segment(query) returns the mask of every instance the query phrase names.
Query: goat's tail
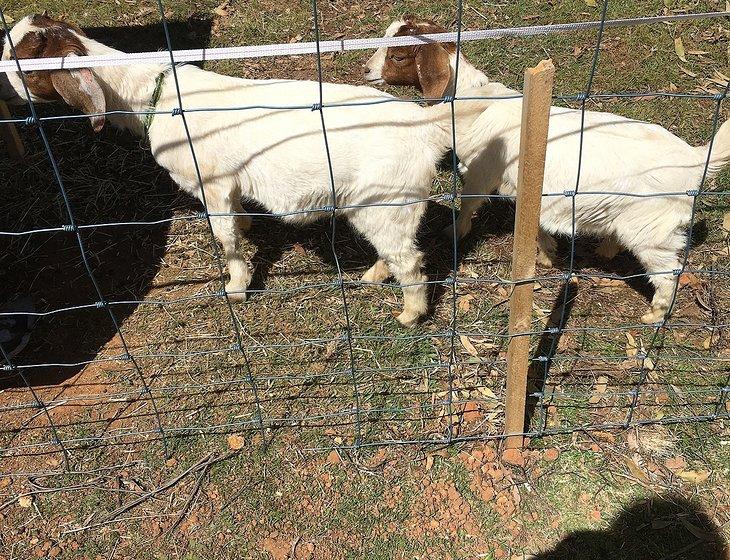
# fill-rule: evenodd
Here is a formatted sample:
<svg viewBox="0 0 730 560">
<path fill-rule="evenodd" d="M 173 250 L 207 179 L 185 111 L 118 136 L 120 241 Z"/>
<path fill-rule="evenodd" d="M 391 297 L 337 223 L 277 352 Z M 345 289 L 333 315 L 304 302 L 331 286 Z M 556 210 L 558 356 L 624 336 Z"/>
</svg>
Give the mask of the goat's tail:
<svg viewBox="0 0 730 560">
<path fill-rule="evenodd" d="M 724 167 L 730 163 L 730 120 L 723 123 L 720 127 L 711 143 L 701 148 L 704 159 L 707 157 L 707 151 L 711 148 L 708 169 L 708 177 L 712 177 L 721 171 Z"/>
</svg>

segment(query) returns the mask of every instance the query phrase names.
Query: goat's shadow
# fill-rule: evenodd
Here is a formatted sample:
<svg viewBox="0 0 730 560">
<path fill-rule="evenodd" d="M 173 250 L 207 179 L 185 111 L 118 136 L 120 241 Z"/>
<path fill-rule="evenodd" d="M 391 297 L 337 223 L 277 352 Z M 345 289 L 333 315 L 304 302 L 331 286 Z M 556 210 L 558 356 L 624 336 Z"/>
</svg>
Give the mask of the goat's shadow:
<svg viewBox="0 0 730 560">
<path fill-rule="evenodd" d="M 184 197 L 137 139 L 108 127 L 99 135 L 93 135 L 86 118 L 45 122 L 44 127 L 60 171 L 76 223 L 81 226 L 136 221 L 163 221 L 157 225 L 92 227 L 79 230 L 87 261 L 105 301 L 137 301 L 143 299 L 159 269 L 165 248 L 169 222 L 176 208 L 197 208 L 195 201 Z M 59 385 L 80 372 L 117 333 L 108 310 L 94 305 L 100 299 L 88 275 L 76 234 L 70 231 L 52 231 L 12 236 L 0 235 L 0 268 L 3 280 L 0 284 L 0 307 L 18 296 L 31 298 L 38 313 L 56 312 L 38 318 L 27 347 L 11 360 L 17 366 L 47 365 L 23 368 L 23 377 L 16 372 L 3 372 L 0 378 L 0 390 L 16 387 Z M 3 197 L 0 201 L 1 230 L 15 232 L 68 226 L 70 221 L 46 151 L 35 128 L 19 127 L 27 154 L 23 160 L 12 161 L 0 156 L 0 175 L 3 179 Z M 130 51 L 153 50 L 167 46 L 160 24 L 144 26 L 106 27 L 85 29 L 89 36 L 111 46 Z M 175 48 L 206 47 L 209 43 L 212 21 L 193 17 L 187 21 L 170 21 L 171 37 Z M 109 306 L 119 325 L 137 308 L 135 304 Z M 68 113 L 66 106 L 38 105 L 40 116 Z M 25 107 L 14 113 L 21 118 L 30 114 Z"/>
<path fill-rule="evenodd" d="M 605 530 L 584 530 L 571 533 L 551 549 L 531 557 L 535 560 L 668 560 L 725 560 L 730 552 L 722 532 L 701 506 L 678 495 L 670 494 L 635 501 L 624 508 L 611 522 Z"/>
</svg>

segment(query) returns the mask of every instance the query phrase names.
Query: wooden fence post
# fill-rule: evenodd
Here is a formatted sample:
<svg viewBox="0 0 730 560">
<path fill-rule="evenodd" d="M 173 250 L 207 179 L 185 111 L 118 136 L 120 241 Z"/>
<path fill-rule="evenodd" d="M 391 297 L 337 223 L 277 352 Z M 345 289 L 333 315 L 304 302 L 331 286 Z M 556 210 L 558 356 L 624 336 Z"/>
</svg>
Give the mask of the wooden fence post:
<svg viewBox="0 0 730 560">
<path fill-rule="evenodd" d="M 540 211 L 549 119 L 555 70 L 551 60 L 543 60 L 536 67 L 526 69 L 525 75 L 518 171 L 518 179 L 512 267 L 512 280 L 518 283 L 513 286 L 510 302 L 509 329 L 509 343 L 507 355 L 507 373 L 505 415 L 506 449 L 522 447 L 524 440 L 522 434 L 525 430 L 525 413 L 530 343 L 530 335 L 521 334 L 531 331 L 534 282 L 528 279 L 534 278 Z"/>
<path fill-rule="evenodd" d="M 14 124 L 12 123 L 0 124 L 0 138 L 2 138 L 9 156 L 13 159 L 21 159 L 25 153 L 24 147 Z M 10 119 L 11 115 L 5 102 L 0 100 L 0 118 L 5 119 Z"/>
</svg>

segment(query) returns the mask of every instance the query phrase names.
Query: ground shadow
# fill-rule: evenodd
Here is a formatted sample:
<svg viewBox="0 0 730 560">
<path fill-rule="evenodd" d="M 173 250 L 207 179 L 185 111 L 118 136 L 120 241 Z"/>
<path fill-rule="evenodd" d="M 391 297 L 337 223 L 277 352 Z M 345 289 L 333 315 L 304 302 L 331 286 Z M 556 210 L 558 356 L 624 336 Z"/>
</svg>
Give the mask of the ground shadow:
<svg viewBox="0 0 730 560">
<path fill-rule="evenodd" d="M 162 221 L 155 225 L 93 227 L 82 229 L 80 235 L 86 253 L 83 259 L 74 231 L 40 232 L 16 236 L 0 235 L 0 306 L 17 297 L 29 297 L 39 313 L 78 307 L 41 317 L 37 321 L 28 346 L 12 360 L 14 365 L 50 364 L 45 366 L 23 369 L 25 380 L 16 372 L 0 372 L 0 390 L 16 387 L 59 385 L 81 371 L 117 333 L 108 310 L 94 305 L 101 300 L 85 269 L 88 264 L 105 301 L 137 301 L 143 299 L 160 267 L 165 248 L 170 219 L 176 210 L 200 209 L 194 200 L 184 197 L 137 139 L 108 127 L 99 135 L 93 135 L 86 119 L 47 121 L 44 126 L 61 175 L 77 225 Z M 28 155 L 17 163 L 0 156 L 3 196 L 0 200 L 0 230 L 14 232 L 63 227 L 70 224 L 62 195 L 36 128 L 19 127 Z M 166 47 L 161 25 L 87 29 L 90 36 L 123 50 L 154 50 Z M 211 20 L 193 19 L 169 22 L 174 48 L 206 47 L 209 43 Z M 119 325 L 137 308 L 134 303 L 110 306 Z M 41 116 L 65 114 L 69 108 L 59 105 L 38 105 Z M 20 108 L 14 112 L 20 118 L 28 116 L 28 109 Z"/>
<path fill-rule="evenodd" d="M 624 508 L 605 530 L 577 531 L 567 536 L 552 549 L 531 558 L 538 560 L 726 560 L 729 551 L 724 536 L 719 528 L 701 506 L 677 495 L 670 494 L 636 501 Z"/>
<path fill-rule="evenodd" d="M 557 352 L 562 331 L 570 318 L 575 299 L 578 293 L 578 283 L 568 281 L 564 283 L 554 302 L 547 322 L 539 340 L 528 369 L 528 393 L 525 412 L 525 426 L 527 430 L 532 430 L 531 426 L 542 394 L 549 374 L 552 361 Z M 541 419 L 541 425 L 535 429 L 544 430 L 545 417 Z"/>
</svg>

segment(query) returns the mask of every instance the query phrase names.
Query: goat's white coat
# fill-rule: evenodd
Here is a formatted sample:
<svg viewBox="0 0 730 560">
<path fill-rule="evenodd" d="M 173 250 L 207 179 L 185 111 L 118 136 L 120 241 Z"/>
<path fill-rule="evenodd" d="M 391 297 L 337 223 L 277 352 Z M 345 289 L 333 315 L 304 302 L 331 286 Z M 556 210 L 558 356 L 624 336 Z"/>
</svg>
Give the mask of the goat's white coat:
<svg viewBox="0 0 730 560">
<path fill-rule="evenodd" d="M 426 311 L 426 291 L 415 236 L 426 202 L 407 204 L 428 198 L 437 163 L 450 144 L 450 118 L 446 107 L 424 108 L 414 104 L 388 103 L 324 109 L 338 207 L 364 206 L 339 210 L 373 245 L 404 288 L 405 309 L 398 321 L 411 325 Z M 329 216 L 329 212 L 302 212 L 332 205 L 332 190 L 319 112 L 305 109 L 281 110 L 259 108 L 235 111 L 185 112 L 202 178 L 208 210 L 211 214 L 242 213 L 241 196 L 254 199 L 289 222 L 300 223 Z M 240 79 L 205 71 L 190 65 L 176 69 L 185 109 L 266 106 L 309 105 L 319 101 L 318 83 L 309 81 Z M 156 161 L 168 170 L 175 183 L 203 201 L 203 197 L 181 117 L 158 113 L 149 130 L 149 142 Z M 147 109 L 153 93 L 156 77 L 165 67 L 142 65 L 92 69 L 105 94 L 107 111 L 139 111 Z M 231 278 L 225 289 L 234 297 L 243 298 L 252 274 L 240 251 L 241 229 L 251 225 L 245 217 L 212 216 L 213 231 L 224 247 Z M 323 86 L 324 103 L 379 101 L 391 96 L 369 87 L 327 84 Z M 178 106 L 175 83 L 170 72 L 165 80 L 156 110 L 169 111 Z M 142 117 L 135 115 L 109 115 L 111 123 L 142 134 Z M 85 37 L 79 37 L 91 55 L 109 54 L 117 51 Z M 387 269 L 380 261 L 365 274 L 364 280 L 383 280 Z M 11 32 L 17 45 L 28 26 L 23 19 Z"/>
<path fill-rule="evenodd" d="M 551 253 L 555 244 L 545 233 L 569 235 L 573 232 L 606 238 L 600 252 L 611 258 L 619 249 L 615 242 L 632 252 L 645 268 L 655 289 L 651 310 L 642 316 L 642 321 L 651 323 L 661 319 L 668 310 L 676 283 L 672 272 L 682 267 L 678 254 L 686 243 L 685 226 L 689 223 L 693 199 L 686 192 L 700 188 L 708 153 L 708 146 L 693 147 L 660 126 L 603 112 L 585 111 L 579 183 L 578 176 L 582 116 L 580 110 L 552 107 L 550 119 L 543 194 L 554 194 L 577 190 L 574 218 L 572 196 L 546 196 L 542 198 L 539 244 L 544 253 Z M 457 222 L 457 234 L 461 238 L 470 232 L 472 216 L 485 200 L 478 195 L 497 193 L 516 197 L 522 104 L 521 98 L 486 101 L 488 108 L 466 129 L 457 127 L 457 152 L 461 162 L 464 181 L 462 205 Z M 492 82 L 463 56 L 459 60 L 458 83 L 453 85 L 456 56 L 451 54 L 452 87 L 458 96 L 508 97 L 518 92 L 496 82 Z M 707 177 L 711 178 L 730 161 L 730 121 L 720 127 L 715 139 Z M 381 76 L 386 54 L 377 52 L 367 63 L 365 75 L 370 80 Z M 390 36 L 398 31 L 394 27 L 398 21 L 387 29 Z"/>
</svg>

